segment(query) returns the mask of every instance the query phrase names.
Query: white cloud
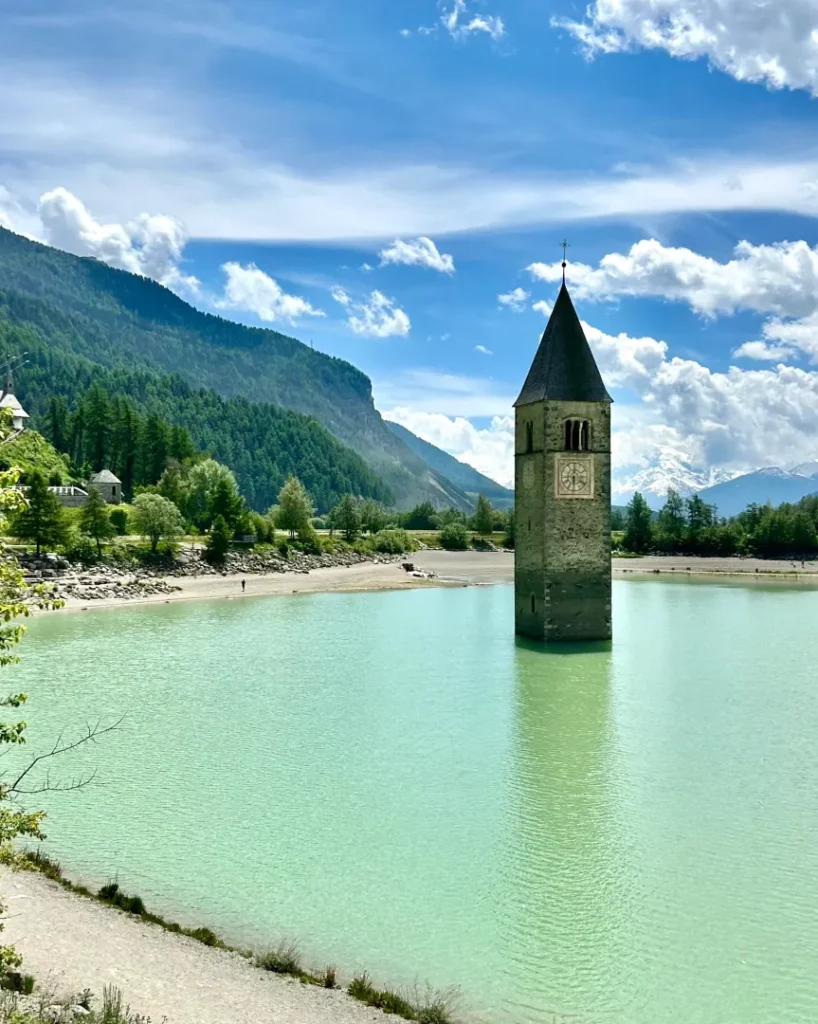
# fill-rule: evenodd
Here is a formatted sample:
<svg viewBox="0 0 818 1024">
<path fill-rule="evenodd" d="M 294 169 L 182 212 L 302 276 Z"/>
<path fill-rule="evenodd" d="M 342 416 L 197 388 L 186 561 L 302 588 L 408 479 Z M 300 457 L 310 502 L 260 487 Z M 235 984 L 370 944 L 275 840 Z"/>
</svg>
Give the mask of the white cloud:
<svg viewBox="0 0 818 1024">
<path fill-rule="evenodd" d="M 733 357 L 762 361 L 789 361 L 796 353 L 795 349 L 785 345 L 769 344 L 763 340 L 747 341 L 733 351 Z"/>
<path fill-rule="evenodd" d="M 307 316 L 325 317 L 324 312 L 315 308 L 303 298 L 285 293 L 278 282 L 252 263 L 245 266 L 235 262 L 227 262 L 221 266 L 227 277 L 223 298 L 214 303 L 220 308 L 251 312 L 266 322 L 286 321 L 290 323 Z"/>
<path fill-rule="evenodd" d="M 367 299 L 361 302 L 354 302 L 343 289 L 336 287 L 331 290 L 332 297 L 349 311 L 347 323 L 353 332 L 362 336 L 383 338 L 396 336 L 404 337 L 409 334 L 411 326 L 410 318 L 405 311 L 396 305 L 395 301 L 377 290 L 373 290 Z"/>
<path fill-rule="evenodd" d="M 505 26 L 503 21 L 499 16 L 491 15 L 469 14 L 466 0 L 452 0 L 452 7 L 445 8 L 441 18 L 441 22 L 448 33 L 455 39 L 461 39 L 476 33 L 485 33 L 495 40 L 501 39 L 505 33 Z"/>
<path fill-rule="evenodd" d="M 496 170 L 473 160 L 444 163 L 423 153 L 412 163 L 381 157 L 352 165 L 343 158 L 318 161 L 313 153 L 292 149 L 288 164 L 257 149 L 245 149 L 201 108 L 176 95 L 172 104 L 162 92 L 119 87 L 96 88 L 89 79 L 56 77 L 49 67 L 8 64 L 0 81 L 0 179 L 28 210 L 57 181 L 84 201 L 103 222 L 124 223 L 146 210 L 171 209 L 192 237 L 276 241 L 354 240 L 444 235 L 459 232 L 602 218 L 638 219 L 706 211 L 778 210 L 806 216 L 818 216 L 818 158 L 792 160 L 771 151 L 722 153 L 571 178 L 512 167 Z"/>
<path fill-rule="evenodd" d="M 479 344 L 475 346 L 475 351 L 482 354 L 487 355 L 493 355 L 493 351 L 485 346 Z"/>
<path fill-rule="evenodd" d="M 498 294 L 497 298 L 500 305 L 518 313 L 524 311 L 526 302 L 529 297 L 529 293 L 519 286 L 508 293 L 502 294 Z"/>
<path fill-rule="evenodd" d="M 742 347 L 746 356 L 748 349 L 756 353 L 756 358 L 776 358 L 785 359 L 793 354 L 793 349 L 797 349 L 807 356 L 810 362 L 818 364 L 818 309 L 807 316 L 793 320 L 783 320 L 779 317 L 772 318 L 763 324 L 762 329 L 763 341 L 749 342 Z M 760 355 L 766 351 L 767 355 Z"/>
<path fill-rule="evenodd" d="M 516 397 L 504 384 L 499 385 L 489 377 L 475 377 L 424 368 L 409 368 L 382 378 L 374 378 L 373 385 L 378 409 L 404 407 L 420 412 L 441 413 L 469 418 L 508 414 Z"/>
<path fill-rule="evenodd" d="M 532 304 L 532 309 L 543 314 L 547 319 L 553 310 L 553 303 L 545 300 L 540 300 Z"/>
<path fill-rule="evenodd" d="M 780 465 L 813 458 L 818 454 L 818 373 L 779 364 L 776 368 L 746 370 L 733 366 L 725 372 L 715 372 L 693 360 L 667 357 L 667 343 L 651 338 L 632 338 L 626 335 L 610 336 L 583 322 L 584 329 L 608 385 L 628 389 L 642 400 L 636 407 L 616 406 L 615 416 L 638 416 L 626 444 L 634 465 L 653 455 L 659 446 L 674 451 L 694 472 L 730 474 L 770 465 Z"/>
<path fill-rule="evenodd" d="M 644 239 L 634 244 L 627 254 L 611 253 L 604 256 L 596 268 L 580 263 L 568 263 L 566 278 L 576 297 L 598 300 L 626 296 L 660 297 L 664 299 L 687 302 L 693 310 L 706 316 L 732 314 L 742 309 L 785 316 L 803 316 L 818 310 L 818 248 L 801 241 L 756 246 L 743 240 L 734 248 L 734 257 L 724 264 L 686 248 L 667 247 L 654 239 Z M 549 264 L 534 263 L 527 267 L 533 278 L 553 283 L 561 280 L 562 268 L 559 262 Z"/>
<path fill-rule="evenodd" d="M 423 266 L 447 274 L 452 274 L 455 270 L 454 261 L 451 254 L 440 253 L 435 244 L 430 238 L 422 236 L 415 239 L 406 241 L 397 238 L 392 245 L 382 250 L 379 254 L 381 265 L 394 264 L 412 266 Z"/>
<path fill-rule="evenodd" d="M 552 24 L 566 29 L 578 39 L 589 57 L 638 49 L 660 49 L 677 58 L 691 60 L 704 58 L 739 81 L 762 83 L 772 89 L 804 89 L 818 96 L 818 7 L 814 0 L 651 0 L 594 0 L 587 8 L 585 21 L 552 18 Z"/>
<path fill-rule="evenodd" d="M 92 256 L 112 266 L 152 278 L 173 289 L 191 295 L 197 294 L 199 283 L 195 277 L 183 274 L 179 267 L 186 239 L 185 229 L 181 222 L 171 216 L 141 214 L 125 225 L 115 223 L 106 224 L 96 220 L 81 200 L 62 186 L 41 195 L 37 209 L 44 239 L 56 247 L 81 256 Z"/>
<path fill-rule="evenodd" d="M 685 248 L 666 247 L 654 239 L 644 239 L 633 245 L 627 254 L 611 253 L 604 256 L 595 268 L 582 263 L 568 264 L 566 275 L 575 297 L 601 301 L 622 296 L 652 297 L 686 302 L 694 311 L 708 318 L 745 311 L 771 315 L 761 328 L 762 340 L 752 339 L 735 350 L 735 357 L 759 360 L 787 360 L 802 352 L 813 362 L 818 362 L 818 246 L 812 247 L 805 241 L 784 241 L 769 245 L 755 245 L 743 240 L 734 249 L 733 258 L 723 263 Z M 533 263 L 527 268 L 534 279 L 554 283 L 562 279 L 561 263 Z"/>
<path fill-rule="evenodd" d="M 396 407 L 383 414 L 385 418 L 401 424 L 423 439 L 433 444 L 505 486 L 513 486 L 514 421 L 512 415 L 494 416 L 488 428 L 477 428 L 465 417 L 418 411 L 413 409 Z"/>
</svg>

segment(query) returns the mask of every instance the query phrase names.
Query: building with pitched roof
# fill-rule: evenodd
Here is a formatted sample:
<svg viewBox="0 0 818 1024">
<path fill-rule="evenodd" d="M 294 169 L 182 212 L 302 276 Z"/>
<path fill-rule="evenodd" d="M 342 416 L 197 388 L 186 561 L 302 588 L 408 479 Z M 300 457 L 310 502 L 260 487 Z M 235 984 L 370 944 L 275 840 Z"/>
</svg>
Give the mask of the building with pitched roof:
<svg viewBox="0 0 818 1024">
<path fill-rule="evenodd" d="M 610 399 L 564 281 L 515 407 L 515 627 L 517 634 L 538 640 L 577 641 L 611 639 L 611 552 Z"/>
<path fill-rule="evenodd" d="M 12 425 L 14 430 L 19 432 L 25 429 L 29 415 L 23 408 L 21 404 L 14 394 L 12 390 L 13 385 L 11 372 L 9 372 L 0 398 L 0 409 L 7 409 L 11 410 L 12 416 Z"/>
<path fill-rule="evenodd" d="M 104 469 L 94 474 L 89 478 L 88 486 L 93 487 L 98 490 L 109 504 L 119 504 L 122 500 L 122 483 L 119 478 L 108 469 Z"/>
</svg>

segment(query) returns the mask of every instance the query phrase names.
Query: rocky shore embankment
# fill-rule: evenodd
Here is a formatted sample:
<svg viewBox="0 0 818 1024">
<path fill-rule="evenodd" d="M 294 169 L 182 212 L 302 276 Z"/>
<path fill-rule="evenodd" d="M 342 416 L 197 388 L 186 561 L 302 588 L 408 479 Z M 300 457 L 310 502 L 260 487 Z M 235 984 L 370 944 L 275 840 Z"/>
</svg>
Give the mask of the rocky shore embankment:
<svg viewBox="0 0 818 1024">
<path fill-rule="evenodd" d="M 90 567 L 73 563 L 63 556 L 51 553 L 39 555 L 20 554 L 18 560 L 28 583 L 47 584 L 58 598 L 69 598 L 86 601 L 119 599 L 124 600 L 142 599 L 152 595 L 172 594 L 183 588 L 173 582 L 174 578 L 188 577 L 265 575 L 275 573 L 293 573 L 306 574 L 315 569 L 350 566 L 366 563 L 381 564 L 401 562 L 403 556 L 349 552 L 309 554 L 292 549 L 285 555 L 276 550 L 265 552 L 229 552 L 223 565 L 214 567 L 203 558 L 200 549 L 186 549 L 158 560 L 153 564 L 104 560 Z"/>
</svg>

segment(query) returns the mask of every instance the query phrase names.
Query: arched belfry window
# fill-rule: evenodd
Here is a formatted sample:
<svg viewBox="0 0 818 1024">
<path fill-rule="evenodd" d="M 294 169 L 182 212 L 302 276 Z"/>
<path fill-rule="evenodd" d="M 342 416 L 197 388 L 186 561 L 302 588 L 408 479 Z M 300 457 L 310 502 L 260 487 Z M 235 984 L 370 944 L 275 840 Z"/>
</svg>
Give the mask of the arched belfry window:
<svg viewBox="0 0 818 1024">
<path fill-rule="evenodd" d="M 533 421 L 526 421 L 525 427 L 526 443 L 525 450 L 527 453 L 533 451 Z"/>
<path fill-rule="evenodd" d="M 586 420 L 576 419 L 566 419 L 564 426 L 564 446 L 566 451 L 588 451 L 590 448 L 590 422 Z"/>
</svg>

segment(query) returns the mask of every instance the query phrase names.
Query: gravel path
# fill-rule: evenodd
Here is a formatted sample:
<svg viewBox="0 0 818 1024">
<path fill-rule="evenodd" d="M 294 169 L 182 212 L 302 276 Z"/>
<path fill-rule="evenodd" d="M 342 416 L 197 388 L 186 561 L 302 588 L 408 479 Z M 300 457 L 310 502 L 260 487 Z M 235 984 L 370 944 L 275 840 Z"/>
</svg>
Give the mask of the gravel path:
<svg viewBox="0 0 818 1024">
<path fill-rule="evenodd" d="M 238 955 L 214 949 L 73 894 L 34 872 L 10 872 L 5 867 L 0 875 L 0 891 L 7 906 L 2 941 L 13 943 L 24 956 L 24 971 L 33 974 L 41 985 L 54 984 L 57 995 L 77 993 L 89 987 L 99 998 L 105 985 L 119 986 L 133 1011 L 150 1017 L 157 1024 L 167 1017 L 167 1024 L 365 1024 L 384 1020 L 384 1015 L 351 999 L 344 992 L 326 990 L 256 969 Z"/>
</svg>

